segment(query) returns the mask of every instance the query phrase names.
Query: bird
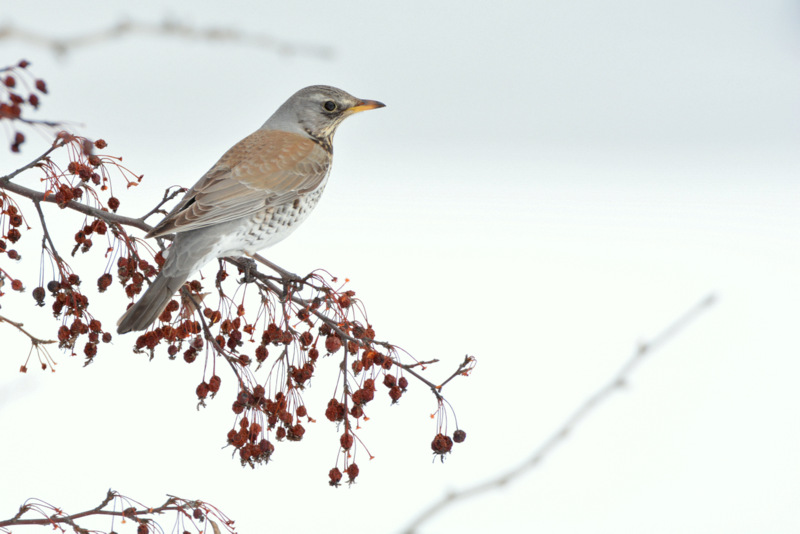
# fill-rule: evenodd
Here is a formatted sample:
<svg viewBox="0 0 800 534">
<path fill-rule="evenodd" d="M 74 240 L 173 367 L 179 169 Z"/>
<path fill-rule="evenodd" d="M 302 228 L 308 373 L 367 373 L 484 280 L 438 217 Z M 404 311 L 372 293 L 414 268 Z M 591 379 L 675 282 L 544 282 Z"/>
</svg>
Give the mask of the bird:
<svg viewBox="0 0 800 534">
<path fill-rule="evenodd" d="M 165 251 L 165 263 L 142 297 L 123 314 L 117 323 L 117 333 L 146 330 L 161 314 L 174 295 L 192 274 L 216 258 L 249 256 L 286 238 L 306 219 L 319 201 L 327 182 L 332 162 L 334 132 L 344 119 L 359 112 L 384 107 L 382 102 L 357 98 L 339 88 L 315 84 L 298 91 L 282 104 L 260 128 L 234 145 L 186 192 L 180 201 L 145 237 L 152 238 L 174 234 L 173 244 Z"/>
</svg>

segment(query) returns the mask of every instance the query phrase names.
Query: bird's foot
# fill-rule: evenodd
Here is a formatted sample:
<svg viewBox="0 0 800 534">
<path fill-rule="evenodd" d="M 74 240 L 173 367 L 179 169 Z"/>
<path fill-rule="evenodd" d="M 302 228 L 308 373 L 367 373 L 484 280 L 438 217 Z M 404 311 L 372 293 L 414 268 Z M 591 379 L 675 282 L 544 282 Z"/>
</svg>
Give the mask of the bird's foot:
<svg viewBox="0 0 800 534">
<path fill-rule="evenodd" d="M 256 261 L 252 258 L 245 256 L 241 256 L 236 259 L 243 265 L 241 268 L 243 272 L 243 277 L 239 283 L 248 283 L 255 282 L 256 279 L 253 273 L 258 272 Z"/>
</svg>

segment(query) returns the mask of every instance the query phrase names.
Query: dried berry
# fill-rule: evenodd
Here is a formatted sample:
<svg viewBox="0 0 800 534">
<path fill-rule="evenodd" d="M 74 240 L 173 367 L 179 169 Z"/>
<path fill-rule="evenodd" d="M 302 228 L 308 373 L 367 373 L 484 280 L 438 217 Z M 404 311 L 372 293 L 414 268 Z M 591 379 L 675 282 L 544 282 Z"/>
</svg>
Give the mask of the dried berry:
<svg viewBox="0 0 800 534">
<path fill-rule="evenodd" d="M 300 337 L 299 339 L 300 343 L 304 346 L 306 346 L 310 345 L 313 341 L 313 335 L 309 332 L 304 332 Z"/>
<path fill-rule="evenodd" d="M 21 233 L 15 228 L 11 228 L 8 232 L 7 237 L 10 242 L 15 243 L 21 238 Z M 9 258 L 11 255 L 11 251 L 9 251 Z"/>
<path fill-rule="evenodd" d="M 217 393 L 219 390 L 221 383 L 221 379 L 219 376 L 215 375 L 209 379 L 208 386 L 209 390 L 213 393 Z"/>
<path fill-rule="evenodd" d="M 348 481 L 349 483 L 353 483 L 358 475 L 359 474 L 359 470 L 358 466 L 354 463 L 353 463 L 345 469 L 345 470 L 348 475 Z"/>
<path fill-rule="evenodd" d="M 328 419 L 333 422 L 340 421 L 344 419 L 345 415 L 345 406 L 336 399 L 331 399 L 328 404 L 325 414 Z"/>
<path fill-rule="evenodd" d="M 431 444 L 431 447 L 435 454 L 443 455 L 450 452 L 452 448 L 453 441 L 450 437 L 440 433 L 435 436 L 435 437 Z"/>
<path fill-rule="evenodd" d="M 33 297 L 36 302 L 37 306 L 44 306 L 44 301 L 46 294 L 44 287 L 39 286 L 34 289 L 32 293 Z"/>
<path fill-rule="evenodd" d="M 326 337 L 325 346 L 327 351 L 332 354 L 336 352 L 340 349 L 342 345 L 342 341 L 337 335 L 333 334 Z"/>
<path fill-rule="evenodd" d="M 197 350 L 192 347 L 191 347 L 184 352 L 184 359 L 187 363 L 191 363 L 196 360 L 197 354 Z"/>
</svg>

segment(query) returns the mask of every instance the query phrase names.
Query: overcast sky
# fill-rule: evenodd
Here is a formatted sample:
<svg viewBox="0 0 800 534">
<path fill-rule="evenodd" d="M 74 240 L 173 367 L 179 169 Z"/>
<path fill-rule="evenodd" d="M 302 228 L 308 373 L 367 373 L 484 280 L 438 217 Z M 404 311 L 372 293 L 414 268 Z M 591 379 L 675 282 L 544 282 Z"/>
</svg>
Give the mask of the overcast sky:
<svg viewBox="0 0 800 534">
<path fill-rule="evenodd" d="M 387 108 L 352 118 L 337 132 L 334 171 L 319 208 L 293 237 L 267 252 L 270 258 L 297 273 L 321 267 L 351 280 L 380 336 L 400 345 L 421 359 L 440 358 L 430 377 L 445 377 L 467 352 L 479 358 L 475 373 L 446 388 L 468 438 L 444 464 L 430 462 L 432 397 L 414 382 L 398 407 L 380 406 L 360 435 L 376 458 L 363 464 L 356 486 L 328 489 L 325 476 L 336 458 L 336 431 L 321 415 L 333 386 L 321 373 L 306 396 L 320 417 L 300 444 L 281 444 L 270 466 L 244 471 L 221 446 L 231 422 L 232 376 L 208 408 L 197 413 L 193 393 L 202 371 L 162 356 L 151 362 L 129 352 L 134 339 L 120 338 L 89 367 L 58 353 L 58 372 L 17 374 L 28 348 L 23 338 L 0 324 L 4 346 L 0 372 L 0 481 L 0 518 L 12 516 L 26 497 L 38 496 L 74 512 L 96 505 L 109 487 L 152 505 L 167 493 L 211 501 L 237 520 L 240 532 L 395 532 L 444 492 L 484 480 L 519 463 L 623 363 L 638 342 L 651 338 L 708 292 L 718 295 L 718 305 L 640 368 L 626 391 L 605 405 L 536 471 L 495 493 L 453 507 L 423 526 L 423 533 L 547 531 L 552 533 L 795 532 L 800 528 L 800 427 L 797 423 L 800 299 L 800 150 L 800 6 L 790 1 L 719 1 L 408 2 L 380 5 L 374 2 L 52 2 L 4 2 L 0 23 L 55 38 L 75 36 L 128 20 L 233 28 L 297 47 L 293 54 L 241 44 L 140 35 L 80 48 L 60 58 L 30 41 L 0 40 L 4 65 L 26 57 L 51 88 L 39 116 L 72 121 L 84 135 L 104 138 L 145 181 L 121 198 L 131 216 L 149 209 L 168 184 L 191 185 L 229 146 L 255 129 L 295 90 L 319 82 L 387 103 Z M 47 309 L 29 313 L 30 296 L 5 295 L 2 312 L 38 326 L 49 322 Z M 16 168 L 37 153 L 32 148 L 19 156 L 0 151 L 0 173 Z M 110 323 L 126 304 L 120 290 L 101 300 Z M 30 258 L 39 254 L 32 233 Z"/>
</svg>

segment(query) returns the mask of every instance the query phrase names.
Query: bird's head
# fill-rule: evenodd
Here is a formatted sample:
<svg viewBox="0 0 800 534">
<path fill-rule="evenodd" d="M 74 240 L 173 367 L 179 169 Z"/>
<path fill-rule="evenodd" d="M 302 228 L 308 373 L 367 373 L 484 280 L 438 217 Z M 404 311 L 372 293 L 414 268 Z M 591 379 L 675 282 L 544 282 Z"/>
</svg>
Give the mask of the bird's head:
<svg viewBox="0 0 800 534">
<path fill-rule="evenodd" d="M 302 134 L 329 145 L 337 127 L 346 117 L 362 111 L 384 107 L 383 103 L 376 101 L 359 99 L 340 89 L 334 87 L 322 85 L 315 85 L 300 90 L 290 97 L 269 119 L 264 125 L 263 129 L 289 131 Z"/>
</svg>

